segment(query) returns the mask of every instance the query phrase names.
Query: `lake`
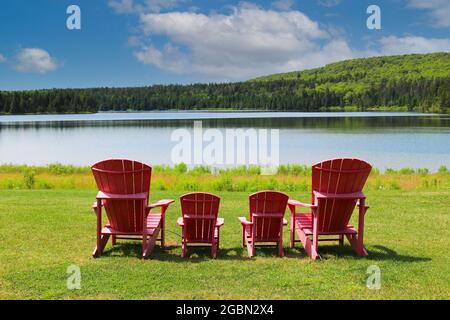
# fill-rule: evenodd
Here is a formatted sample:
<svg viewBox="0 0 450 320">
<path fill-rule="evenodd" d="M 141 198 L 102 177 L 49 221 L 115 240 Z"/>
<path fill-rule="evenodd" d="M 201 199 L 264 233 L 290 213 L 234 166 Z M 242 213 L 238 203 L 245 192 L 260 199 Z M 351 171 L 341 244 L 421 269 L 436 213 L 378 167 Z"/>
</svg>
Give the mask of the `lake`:
<svg viewBox="0 0 450 320">
<path fill-rule="evenodd" d="M 259 112 L 147 112 L 145 113 L 107 113 L 72 115 L 42 115 L 0 116 L 0 163 L 39 165 L 58 163 L 78 165 L 89 165 L 104 158 L 131 158 L 153 164 L 163 164 L 172 165 L 171 153 L 176 143 L 170 139 L 175 129 L 184 128 L 193 131 L 194 120 L 201 120 L 203 129 L 214 128 L 223 132 L 227 129 L 240 128 L 245 130 L 252 129 L 279 129 L 279 160 L 281 164 L 295 163 L 310 164 L 325 159 L 339 157 L 359 157 L 371 163 L 379 169 L 410 167 L 415 168 L 426 167 L 435 172 L 439 166 L 444 165 L 450 168 L 450 116 L 410 113 L 337 113 Z"/>
</svg>

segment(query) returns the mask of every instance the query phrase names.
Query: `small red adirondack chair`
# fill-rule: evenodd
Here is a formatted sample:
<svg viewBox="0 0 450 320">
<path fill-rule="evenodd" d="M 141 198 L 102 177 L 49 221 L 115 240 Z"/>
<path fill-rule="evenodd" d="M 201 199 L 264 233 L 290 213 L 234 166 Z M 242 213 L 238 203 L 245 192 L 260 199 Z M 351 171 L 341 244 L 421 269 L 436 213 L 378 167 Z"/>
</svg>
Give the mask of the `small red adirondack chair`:
<svg viewBox="0 0 450 320">
<path fill-rule="evenodd" d="M 284 193 L 273 191 L 262 191 L 250 195 L 249 199 L 250 221 L 247 221 L 245 217 L 239 217 L 242 227 L 242 247 L 247 246 L 249 258 L 254 256 L 255 246 L 271 246 L 274 242 L 278 247 L 278 254 L 280 257 L 284 256 L 282 237 L 283 227 L 287 225 L 287 221 L 284 217 L 289 197 Z"/>
<path fill-rule="evenodd" d="M 142 240 L 142 258 L 149 257 L 158 239 L 164 247 L 164 226 L 165 214 L 168 207 L 175 200 L 161 200 L 153 204 L 148 204 L 149 198 L 152 167 L 139 162 L 123 159 L 112 159 L 96 163 L 91 168 L 99 191 L 92 207 L 97 217 L 97 244 L 92 256 L 97 257 L 101 255 L 110 237 L 112 237 L 112 245 L 115 245 L 118 239 Z M 102 208 L 105 208 L 108 222 L 102 229 Z M 156 208 L 160 208 L 160 212 L 149 212 Z"/>
<path fill-rule="evenodd" d="M 365 203 L 366 197 L 362 191 L 372 167 L 368 163 L 358 159 L 343 158 L 323 161 L 312 166 L 312 205 L 289 199 L 288 205 L 291 212 L 291 233 L 290 244 L 291 248 L 299 241 L 294 238 L 297 233 L 307 254 L 313 259 L 318 258 L 318 241 L 338 241 L 342 246 L 344 242 L 344 236 L 346 236 L 354 250 L 360 257 L 369 255 L 363 245 L 364 227 L 364 217 L 368 207 Z M 357 204 L 359 208 L 359 215 L 358 230 L 348 223 Z M 309 209 L 311 213 L 300 213 L 295 211 L 298 206 Z M 339 236 L 336 238 L 318 238 L 322 236 Z"/>
<path fill-rule="evenodd" d="M 187 246 L 191 244 L 197 245 L 211 244 L 211 254 L 213 258 L 216 258 L 220 240 L 220 227 L 224 225 L 224 218 L 218 218 L 220 199 L 218 196 L 209 193 L 197 192 L 186 194 L 180 197 L 182 216 L 177 220 L 177 224 L 182 228 L 182 257 L 186 257 L 187 253 Z"/>
</svg>

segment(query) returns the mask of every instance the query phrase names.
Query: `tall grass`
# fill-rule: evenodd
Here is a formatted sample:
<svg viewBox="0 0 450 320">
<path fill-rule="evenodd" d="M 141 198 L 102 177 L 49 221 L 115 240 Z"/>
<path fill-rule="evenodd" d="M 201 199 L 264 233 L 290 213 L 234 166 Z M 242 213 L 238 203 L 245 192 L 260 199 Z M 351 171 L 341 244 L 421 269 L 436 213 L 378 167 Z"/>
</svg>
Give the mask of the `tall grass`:
<svg viewBox="0 0 450 320">
<path fill-rule="evenodd" d="M 184 164 L 179 164 L 175 166 L 153 166 L 152 190 L 196 191 L 209 191 L 213 192 L 228 191 L 253 192 L 260 190 L 277 190 L 287 192 L 306 191 L 311 189 L 311 168 L 303 165 L 293 164 L 279 166 L 276 175 L 266 175 L 260 166 L 241 166 L 219 170 L 205 166 L 200 166 L 190 169 Z M 68 165 L 52 164 L 44 167 L 7 165 L 0 165 L 0 189 L 95 189 L 95 183 L 88 167 L 79 167 Z M 379 169 L 374 169 L 369 178 L 366 188 L 368 190 L 405 190 L 450 188 L 450 171 L 443 165 L 436 173 L 430 173 L 428 169 L 423 168 L 417 169 L 405 168 L 398 170 L 388 169 L 382 174 Z"/>
</svg>

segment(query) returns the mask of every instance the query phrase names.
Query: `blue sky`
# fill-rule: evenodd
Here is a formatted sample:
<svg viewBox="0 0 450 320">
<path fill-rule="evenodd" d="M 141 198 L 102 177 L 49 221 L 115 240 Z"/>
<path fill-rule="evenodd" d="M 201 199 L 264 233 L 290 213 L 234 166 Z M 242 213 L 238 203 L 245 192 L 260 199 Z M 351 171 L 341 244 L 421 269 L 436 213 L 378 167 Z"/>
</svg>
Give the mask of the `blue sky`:
<svg viewBox="0 0 450 320">
<path fill-rule="evenodd" d="M 388 0 L 384 1 L 342 0 L 207 1 L 185 0 L 6 0 L 0 3 L 0 90 L 12 90 L 63 87 L 138 86 L 156 84 L 246 80 L 259 75 L 312 68 L 343 59 L 380 55 L 450 51 L 450 0 Z M 381 8 L 381 30 L 369 30 L 366 25 L 366 9 L 373 3 Z M 81 8 L 81 30 L 68 30 L 66 26 L 67 7 L 74 4 Z"/>
</svg>

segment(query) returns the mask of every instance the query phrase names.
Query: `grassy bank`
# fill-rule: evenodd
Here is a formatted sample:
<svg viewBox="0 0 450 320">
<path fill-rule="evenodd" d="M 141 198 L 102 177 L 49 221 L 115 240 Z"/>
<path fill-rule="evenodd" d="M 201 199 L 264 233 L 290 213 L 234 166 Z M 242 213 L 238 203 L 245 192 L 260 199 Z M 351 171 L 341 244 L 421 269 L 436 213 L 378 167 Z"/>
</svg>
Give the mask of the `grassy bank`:
<svg viewBox="0 0 450 320">
<path fill-rule="evenodd" d="M 287 192 L 311 190 L 311 171 L 310 167 L 299 165 L 280 166 L 277 173 L 273 175 L 265 175 L 261 167 L 240 167 L 213 172 L 210 168 L 202 166 L 189 170 L 183 163 L 173 167 L 153 166 L 152 190 L 161 191 L 171 190 L 176 191 L 184 191 L 207 190 L 215 192 L 225 191 L 242 192 L 252 192 L 264 189 L 274 189 Z M 95 189 L 95 183 L 88 167 L 77 167 L 54 164 L 46 167 L 33 167 L 6 165 L 0 166 L 0 190 L 35 189 L 42 190 L 65 189 L 90 190 Z M 437 173 L 430 173 L 428 169 L 418 169 L 404 168 L 399 170 L 387 169 L 383 174 L 379 170 L 373 169 L 365 190 L 437 190 L 450 187 L 450 171 L 443 165 Z"/>
<path fill-rule="evenodd" d="M 90 187 L 85 190 L 0 190 L 0 298 L 53 299 L 123 298 L 140 299 L 195 299 L 206 298 L 225 299 L 262 298 L 285 299 L 407 299 L 448 299 L 450 278 L 449 267 L 450 242 L 448 237 L 450 188 L 431 190 L 367 190 L 368 202 L 371 206 L 366 219 L 366 242 L 369 258 L 358 258 L 348 246 L 340 247 L 331 243 L 322 244 L 323 260 L 314 262 L 308 259 L 301 248 L 286 249 L 286 257 L 278 258 L 274 249 L 269 248 L 257 250 L 256 257 L 250 261 L 240 245 L 240 226 L 236 216 L 247 215 L 248 192 L 217 192 L 222 198 L 220 214 L 226 221 L 221 236 L 221 246 L 217 260 L 209 259 L 209 249 L 190 250 L 188 259 L 180 258 L 180 232 L 175 219 L 181 214 L 178 201 L 169 209 L 167 218 L 168 242 L 164 250 L 157 247 L 151 259 L 139 260 L 140 244 L 124 241 L 113 248 L 108 244 L 104 257 L 94 260 L 90 255 L 95 243 L 95 218 L 89 206 L 97 193 Z M 367 269 L 371 265 L 377 265 L 381 270 L 381 290 L 370 290 L 366 287 Z M 72 264 L 81 268 L 81 290 L 67 290 L 67 269 Z M 177 199 L 182 192 L 154 190 L 151 199 L 172 198 Z M 309 191 L 288 192 L 291 197 L 306 201 L 309 199 Z M 89 179 L 87 173 L 76 173 L 75 181 Z M 285 248 L 288 247 L 288 229 L 284 232 Z M 35 179 L 48 175 L 57 179 L 48 173 L 39 173 Z M 155 176 L 155 184 L 163 176 Z"/>
<path fill-rule="evenodd" d="M 287 192 L 293 198 L 306 201 L 310 198 L 311 173 L 309 167 L 297 165 L 280 166 L 276 175 L 264 176 L 259 167 L 230 169 L 211 173 L 210 169 L 201 166 L 189 171 L 185 165 L 170 167 L 154 166 L 151 200 L 166 198 L 178 199 L 182 193 L 195 190 L 211 191 L 222 197 L 220 215 L 227 220 L 221 235 L 221 246 L 217 260 L 210 259 L 208 249 L 189 250 L 190 256 L 187 260 L 179 258 L 181 241 L 176 219 L 181 214 L 178 201 L 168 210 L 167 225 L 167 247 L 163 249 L 157 247 L 150 260 L 140 260 L 140 243 L 124 241 L 114 248 L 108 245 L 104 256 L 96 261 L 90 255 L 95 244 L 95 218 L 89 206 L 95 198 L 96 190 L 89 168 L 55 165 L 45 167 L 0 165 L 0 298 L 59 299 L 121 298 L 140 299 L 242 299 L 246 298 L 301 299 L 329 298 L 334 299 L 420 299 L 448 299 L 450 241 L 448 237 L 450 192 L 450 174 L 444 166 L 436 174 L 424 169 L 385 170 L 384 174 L 375 169 L 369 179 L 366 190 L 370 208 L 366 222 L 366 242 L 369 258 L 358 258 L 348 246 L 340 247 L 332 243 L 322 244 L 323 260 L 314 262 L 309 260 L 299 245 L 294 249 L 288 249 L 288 227 L 284 233 L 286 256 L 281 259 L 276 256 L 276 250 L 270 248 L 258 250 L 255 259 L 249 260 L 246 252 L 240 245 L 241 230 L 236 216 L 248 215 L 248 193 L 264 189 L 275 189 Z M 381 268 L 382 286 L 380 290 L 370 290 L 366 287 L 367 269 L 372 264 Z M 81 290 L 67 290 L 67 268 L 73 264 L 81 268 Z"/>
</svg>

